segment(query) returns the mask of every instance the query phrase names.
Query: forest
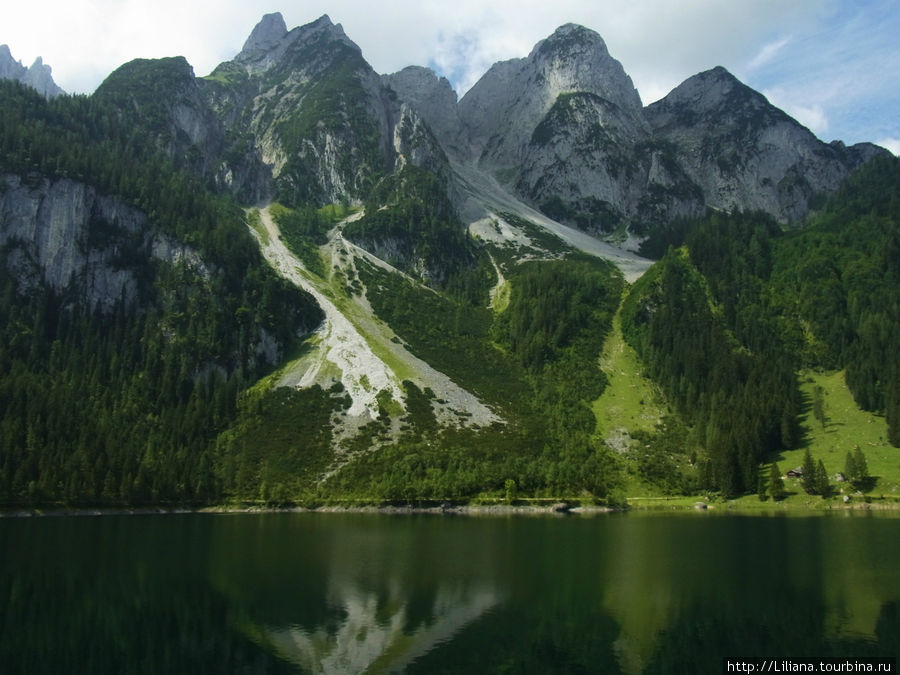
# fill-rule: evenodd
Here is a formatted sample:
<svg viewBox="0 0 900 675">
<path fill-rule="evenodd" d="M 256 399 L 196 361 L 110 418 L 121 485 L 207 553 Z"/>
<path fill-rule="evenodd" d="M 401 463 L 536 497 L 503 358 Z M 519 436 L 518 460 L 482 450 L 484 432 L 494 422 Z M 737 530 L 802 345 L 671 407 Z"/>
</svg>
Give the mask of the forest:
<svg viewBox="0 0 900 675">
<path fill-rule="evenodd" d="M 272 340 L 282 354 L 305 332 L 317 324 L 322 314 L 311 298 L 284 283 L 265 264 L 244 224 L 243 212 L 230 198 L 210 194 L 190 176 L 175 171 L 132 126 L 122 124 L 95 99 L 65 96 L 50 102 L 16 83 L 0 82 L 0 171 L 41 179 L 83 181 L 148 213 L 152 225 L 199 252 L 211 272 L 206 276 L 186 264 L 166 263 L 149 257 L 143 245 L 111 223 L 93 223 L 104 236 L 89 236 L 85 246 L 117 246 L 119 263 L 132 271 L 140 284 L 139 302 L 119 302 L 108 311 L 92 305 L 85 289 L 24 285 L 9 271 L 8 258 L 24 243 L 9 241 L 0 252 L 0 445 L 0 502 L 11 504 L 48 503 L 89 504 L 208 503 L 220 498 L 213 453 L 216 438 L 235 416 L 238 393 L 275 365 L 260 357 L 262 340 Z"/>
<path fill-rule="evenodd" d="M 709 486 L 730 495 L 752 491 L 757 484 L 759 463 L 780 449 L 795 447 L 799 441 L 798 417 L 804 406 L 797 387 L 797 369 L 846 369 L 846 383 L 860 408 L 885 415 L 890 443 L 900 445 L 897 402 L 900 370 L 897 348 L 900 331 L 900 163 L 896 158 L 877 157 L 856 172 L 825 206 L 800 228 L 783 229 L 761 213 L 712 214 L 702 221 L 674 223 L 647 244 L 650 250 L 668 247 L 658 263 L 634 286 L 622 310 L 625 335 L 647 364 L 649 371 L 692 428 L 693 439 L 706 449 L 711 466 Z"/>
<path fill-rule="evenodd" d="M 404 381 L 406 408 L 395 434 L 390 406 L 338 450 L 343 462 L 335 472 L 332 422 L 349 400 L 338 384 L 330 390 L 272 388 L 263 378 L 298 352 L 323 315 L 311 297 L 280 279 L 262 260 L 240 204 L 168 158 L 157 130 L 120 115 L 113 96 L 43 98 L 18 84 L 0 81 L 0 171 L 36 189 L 45 181 L 76 180 L 145 212 L 150 230 L 136 237 L 114 223 L 92 222 L 83 247 L 116 252 L 115 263 L 137 278 L 138 294 L 103 308 L 78 284 L 59 290 L 12 274 L 28 243 L 8 239 L 0 255 L 0 505 L 105 505 L 257 503 L 319 503 L 326 500 L 401 501 L 572 497 L 619 504 L 629 465 L 663 490 L 741 496 L 773 480 L 773 458 L 781 451 L 804 446 L 800 418 L 811 408 L 798 380 L 801 370 L 842 370 L 858 407 L 885 416 L 890 443 L 900 444 L 900 160 L 879 156 L 857 171 L 823 207 L 800 225 L 784 226 L 759 213 L 712 213 L 700 220 L 674 222 L 651 233 L 643 248 L 659 260 L 630 288 L 611 263 L 576 253 L 533 225 L 519 223 L 540 247 L 517 253 L 468 235 L 437 175 L 410 166 L 371 185 L 361 218 L 345 226 L 344 235 L 411 275 L 412 279 L 360 262 L 357 269 L 372 309 L 414 353 L 496 410 L 502 421 L 486 428 L 438 426 L 430 406 L 435 394 Z M 598 359 L 619 311 L 624 337 L 671 408 L 655 433 L 634 434 L 642 450 L 628 459 L 598 436 L 594 405 L 608 384 Z M 317 248 L 347 204 L 333 206 L 330 218 L 313 202 L 273 207 L 288 243 L 317 275 L 326 272 Z M 197 253 L 207 269 L 151 257 L 146 242 L 157 231 Z M 497 269 L 506 277 L 508 303 L 490 307 L 489 291 L 498 281 Z M 846 469 L 860 485 L 868 478 L 853 454 Z"/>
</svg>

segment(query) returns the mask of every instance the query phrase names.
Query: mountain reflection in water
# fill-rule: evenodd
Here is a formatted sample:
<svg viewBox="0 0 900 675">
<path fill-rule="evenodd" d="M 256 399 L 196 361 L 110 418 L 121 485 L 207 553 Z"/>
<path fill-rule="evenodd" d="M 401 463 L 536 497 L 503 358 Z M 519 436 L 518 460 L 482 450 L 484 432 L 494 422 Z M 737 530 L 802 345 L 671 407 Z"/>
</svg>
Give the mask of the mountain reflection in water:
<svg viewBox="0 0 900 675">
<path fill-rule="evenodd" d="M 594 517 L 466 517 L 317 514 L 210 515 L 0 519 L 0 662 L 3 672 L 180 673 L 215 672 L 270 673 L 561 673 L 584 672 L 623 673 L 719 672 L 723 657 L 897 657 L 900 620 L 900 516 L 857 513 L 806 517 L 758 517 L 694 514 L 633 514 Z"/>
</svg>

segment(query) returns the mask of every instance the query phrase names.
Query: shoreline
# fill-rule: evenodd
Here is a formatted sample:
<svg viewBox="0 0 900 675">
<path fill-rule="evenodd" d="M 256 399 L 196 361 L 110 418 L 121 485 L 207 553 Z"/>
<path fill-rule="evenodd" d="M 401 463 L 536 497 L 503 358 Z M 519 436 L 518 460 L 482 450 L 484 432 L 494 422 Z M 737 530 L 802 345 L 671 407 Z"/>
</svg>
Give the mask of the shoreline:
<svg viewBox="0 0 900 675">
<path fill-rule="evenodd" d="M 326 504 L 312 507 L 298 506 L 230 505 L 200 506 L 94 507 L 72 507 L 58 506 L 0 508 L 0 519 L 13 518 L 85 517 L 98 516 L 183 515 L 191 514 L 212 515 L 267 514 L 288 513 L 362 513 L 380 515 L 434 515 L 479 517 L 504 516 L 595 516 L 601 514 L 620 514 L 705 513 L 760 516 L 783 515 L 813 515 L 862 512 L 900 512 L 900 502 L 881 503 L 861 502 L 843 504 L 822 502 L 810 504 L 748 504 L 735 501 L 707 503 L 699 499 L 692 501 L 679 498 L 670 501 L 660 497 L 642 505 L 629 504 L 628 508 L 612 508 L 607 506 L 572 504 L 562 501 L 545 505 L 521 504 L 355 505 Z"/>
</svg>

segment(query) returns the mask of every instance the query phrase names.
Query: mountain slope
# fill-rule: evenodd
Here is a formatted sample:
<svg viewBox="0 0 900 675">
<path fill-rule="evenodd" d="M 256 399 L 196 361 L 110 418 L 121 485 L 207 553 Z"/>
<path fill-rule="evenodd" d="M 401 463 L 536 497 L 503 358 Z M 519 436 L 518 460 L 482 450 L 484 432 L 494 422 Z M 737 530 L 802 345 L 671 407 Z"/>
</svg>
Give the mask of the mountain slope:
<svg viewBox="0 0 900 675">
<path fill-rule="evenodd" d="M 51 98 L 66 93 L 53 81 L 51 67 L 45 64 L 41 57 L 37 57 L 33 64 L 27 68 L 20 62 L 15 60 L 12 56 L 8 46 L 0 44 L 0 79 L 16 80 L 30 87 L 46 98 Z"/>
<path fill-rule="evenodd" d="M 501 185 L 548 216 L 600 236 L 626 230 L 641 238 L 673 219 L 701 217 L 707 208 L 734 210 L 762 210 L 784 223 L 799 221 L 860 164 L 884 150 L 867 143 L 847 148 L 839 143 L 827 144 L 719 67 L 688 79 L 662 100 L 644 108 L 621 64 L 611 57 L 600 35 L 579 26 L 565 25 L 537 45 L 527 57 L 495 64 L 460 100 L 454 111 L 452 98 L 434 75 L 412 69 L 390 76 L 401 99 L 407 101 L 434 128 L 440 141 L 458 162 L 472 162 L 493 174 Z"/>
<path fill-rule="evenodd" d="M 183 501 L 429 500 L 530 497 L 617 501 L 623 486 L 641 483 L 661 492 L 716 490 L 728 495 L 754 489 L 761 463 L 804 442 L 799 367 L 843 367 L 860 406 L 884 413 L 891 438 L 896 436 L 895 301 L 896 165 L 877 157 L 847 181 L 853 168 L 877 152 L 868 146 L 827 146 L 720 68 L 699 75 L 645 109 L 627 75 L 594 31 L 564 25 L 522 58 L 497 65 L 459 102 L 446 81 L 420 67 L 378 76 L 349 37 L 327 17 L 289 31 L 280 14 L 270 14 L 255 27 L 238 55 L 199 79 L 184 58 L 130 61 L 112 73 L 93 96 L 45 98 L 17 83 L 0 83 L 0 319 L 0 502 L 137 503 Z M 660 392 L 658 412 L 633 429 L 598 427 L 598 419 L 628 420 L 634 410 L 606 415 L 598 408 L 619 397 L 598 357 L 619 327 L 641 360 L 621 360 L 653 378 L 643 391 Z M 657 264 L 632 253 L 643 240 L 662 256 Z M 820 216 L 798 223 L 812 206 L 824 208 Z"/>
<path fill-rule="evenodd" d="M 780 222 L 797 221 L 839 185 L 852 169 L 866 159 L 883 151 L 869 144 L 858 144 L 853 152 L 839 144 L 825 145 L 810 132 L 722 68 L 718 67 L 689 78 L 664 98 L 647 107 L 646 115 L 655 135 L 675 145 L 676 159 L 690 178 L 701 188 L 707 205 L 720 210 L 758 210 L 772 215 Z"/>
<path fill-rule="evenodd" d="M 385 264 L 347 241 L 340 234 L 346 220 L 333 229 L 323 252 L 331 264 L 330 279 L 324 279 L 310 272 L 284 244 L 269 209 L 264 207 L 259 213 L 264 231 L 259 237 L 264 256 L 281 275 L 313 296 L 325 313 L 325 320 L 312 337 L 314 349 L 284 370 L 278 385 L 303 387 L 315 384 L 328 388 L 339 382 L 352 401 L 346 417 L 362 417 L 364 422 L 376 419 L 382 406 L 390 400 L 404 408 L 403 380 L 409 380 L 421 390 L 430 389 L 437 399 L 432 405 L 437 419 L 443 423 L 488 425 L 498 420 L 497 416 L 473 396 L 456 385 L 450 379 L 410 353 L 386 324 L 377 319 L 367 301 L 364 285 L 360 293 L 347 293 L 338 280 L 357 276 L 356 265 Z"/>
</svg>

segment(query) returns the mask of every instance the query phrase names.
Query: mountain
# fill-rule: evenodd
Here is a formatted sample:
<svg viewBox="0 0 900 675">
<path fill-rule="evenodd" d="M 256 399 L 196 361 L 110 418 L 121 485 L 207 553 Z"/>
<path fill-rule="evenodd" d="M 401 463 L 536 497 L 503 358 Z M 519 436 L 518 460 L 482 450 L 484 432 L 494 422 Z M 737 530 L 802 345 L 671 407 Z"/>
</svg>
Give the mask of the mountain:
<svg viewBox="0 0 900 675">
<path fill-rule="evenodd" d="M 688 79 L 663 99 L 645 108 L 621 64 L 610 55 L 602 38 L 590 29 L 570 24 L 561 27 L 524 57 L 495 64 L 455 106 L 450 86 L 425 69 L 409 68 L 384 80 L 425 119 L 449 154 L 462 163 L 474 162 L 516 196 L 552 218 L 602 237 L 615 233 L 617 242 L 628 232 L 632 244 L 662 224 L 678 218 L 701 217 L 707 209 L 761 210 L 783 223 L 798 222 L 860 164 L 883 150 L 871 144 L 827 144 L 720 67 Z"/>
<path fill-rule="evenodd" d="M 722 68 L 718 67 L 689 78 L 661 100 L 647 107 L 646 116 L 655 135 L 674 145 L 676 159 L 693 182 L 701 188 L 707 206 L 721 210 L 758 210 L 772 215 L 780 222 L 796 222 L 827 195 L 833 192 L 855 167 L 883 150 L 871 144 L 859 144 L 848 149 L 839 143 L 825 145 L 805 128 Z"/>
<path fill-rule="evenodd" d="M 48 99 L 65 93 L 53 80 L 50 66 L 44 64 L 41 57 L 37 57 L 33 64 L 28 69 L 19 61 L 13 59 L 8 45 L 0 45 L 0 79 L 16 80 L 32 88 Z"/>
<path fill-rule="evenodd" d="M 768 456 L 802 443 L 800 368 L 844 368 L 860 407 L 885 415 L 891 440 L 897 430 L 897 368 L 885 368 L 896 329 L 896 162 L 872 145 L 825 144 L 720 67 L 695 76 L 649 107 L 596 32 L 569 23 L 538 43 L 527 57 L 495 64 L 462 99 L 430 69 L 412 66 L 388 75 L 376 74 L 354 42 L 327 16 L 290 30 L 278 13 L 262 17 L 236 56 L 200 78 L 184 57 L 133 60 L 112 71 L 92 96 L 46 98 L 14 82 L 0 83 L 0 411 L 0 503 L 79 503 L 399 501 L 574 496 L 617 504 L 635 484 L 666 492 L 737 494 L 752 488 Z M 612 429 L 598 423 L 616 377 L 640 378 L 637 369 L 650 375 L 633 388 L 651 392 Z M 640 246 L 662 258 L 656 263 L 632 252 Z"/>
<path fill-rule="evenodd" d="M 471 88 L 459 103 L 460 114 L 468 133 L 470 154 L 482 164 L 498 171 L 508 170 L 524 159 L 535 130 L 551 111 L 562 93 L 583 93 L 601 99 L 621 116 L 621 121 L 633 120 L 636 128 L 626 130 L 632 133 L 645 132 L 641 117 L 641 104 L 639 96 L 621 65 L 609 55 L 605 44 L 598 34 L 579 26 L 569 24 L 559 28 L 547 39 L 537 44 L 527 58 L 507 61 L 496 64 Z"/>
</svg>

